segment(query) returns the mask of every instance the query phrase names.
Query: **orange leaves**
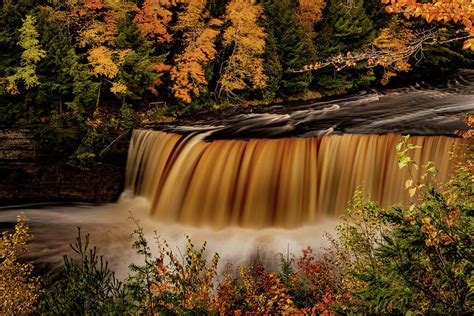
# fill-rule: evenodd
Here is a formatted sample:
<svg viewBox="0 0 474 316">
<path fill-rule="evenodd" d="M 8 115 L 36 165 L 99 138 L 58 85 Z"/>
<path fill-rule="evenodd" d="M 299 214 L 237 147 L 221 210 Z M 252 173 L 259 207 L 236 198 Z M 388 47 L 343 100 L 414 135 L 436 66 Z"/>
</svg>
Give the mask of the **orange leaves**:
<svg viewBox="0 0 474 316">
<path fill-rule="evenodd" d="M 389 4 L 386 9 L 389 13 L 403 13 L 407 18 L 412 17 L 419 17 L 426 20 L 429 23 L 433 21 L 442 21 L 446 23 L 452 21 L 456 23 L 462 22 L 465 31 L 471 34 L 474 34 L 473 22 L 474 16 L 474 2 L 471 0 L 434 0 L 429 3 L 422 3 L 415 0 L 380 0 L 385 4 Z M 472 49 L 470 43 L 464 44 L 464 49 Z"/>
<path fill-rule="evenodd" d="M 225 19 L 231 25 L 224 31 L 223 42 L 224 46 L 233 50 L 224 67 L 218 84 L 219 86 L 218 96 L 225 94 L 229 96 L 236 90 L 242 90 L 249 87 L 254 88 L 262 88 L 266 86 L 267 77 L 264 73 L 263 60 L 262 55 L 264 51 L 266 34 L 264 28 L 258 25 L 257 21 L 262 17 L 263 9 L 260 4 L 256 4 L 250 1 L 232 0 L 227 4 Z"/>
<path fill-rule="evenodd" d="M 88 9 L 96 10 L 101 9 L 105 6 L 103 6 L 103 1 L 101 0 L 84 0 L 84 7 Z"/>
<path fill-rule="evenodd" d="M 175 30 L 184 32 L 183 37 L 187 46 L 181 54 L 178 54 L 175 60 L 176 65 L 172 68 L 170 73 L 173 84 L 172 91 L 175 97 L 187 103 L 191 102 L 193 96 L 198 96 L 207 89 L 207 80 L 205 74 L 204 67 L 210 60 L 214 59 L 217 53 L 215 47 L 215 39 L 220 32 L 212 27 L 223 24 L 219 19 L 211 19 L 205 7 L 205 2 L 201 0 L 192 0 L 187 3 L 184 11 L 179 15 Z"/>
<path fill-rule="evenodd" d="M 188 0 L 185 9 L 183 13 L 179 15 L 177 23 L 174 28 L 175 30 L 179 30 L 183 31 L 188 29 L 190 32 L 186 33 L 185 36 L 188 40 L 190 39 L 189 35 L 193 33 L 192 29 L 196 27 L 200 27 L 200 26 L 206 6 L 206 2 L 201 0 Z"/>
<path fill-rule="evenodd" d="M 176 58 L 176 66 L 172 68 L 170 73 L 173 84 L 172 90 L 176 98 L 177 98 L 189 104 L 192 100 L 192 95 L 199 96 L 202 91 L 206 89 L 207 81 L 203 66 L 215 57 L 216 53 L 213 41 L 219 32 L 212 29 L 205 29 L 195 42 L 186 48 L 183 53 Z"/>
<path fill-rule="evenodd" d="M 172 13 L 167 9 L 167 5 L 163 4 L 163 1 L 157 0 L 145 0 L 138 12 L 133 21 L 141 32 L 144 37 L 149 37 L 159 43 L 171 42 L 172 36 L 168 32 L 168 25 L 172 19 Z"/>
<path fill-rule="evenodd" d="M 298 6 L 296 10 L 296 15 L 300 23 L 308 34 L 310 34 L 311 38 L 314 38 L 315 34 L 314 27 L 315 23 L 316 23 L 322 19 L 322 10 L 325 8 L 326 4 L 324 0 L 298 0 Z"/>
</svg>

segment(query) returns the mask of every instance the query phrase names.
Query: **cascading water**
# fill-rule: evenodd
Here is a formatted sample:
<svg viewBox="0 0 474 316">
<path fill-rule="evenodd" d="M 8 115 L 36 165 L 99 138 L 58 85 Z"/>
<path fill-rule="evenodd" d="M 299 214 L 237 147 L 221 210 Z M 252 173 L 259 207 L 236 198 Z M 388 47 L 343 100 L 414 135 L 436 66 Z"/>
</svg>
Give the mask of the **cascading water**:
<svg viewBox="0 0 474 316">
<path fill-rule="evenodd" d="M 126 180 L 126 189 L 149 200 L 152 214 L 161 221 L 174 222 L 196 226 L 210 226 L 216 228 L 238 226 L 255 228 L 268 227 L 280 227 L 289 228 L 313 224 L 323 217 L 334 217 L 342 213 L 358 186 L 362 186 L 366 192 L 383 206 L 388 206 L 409 201 L 403 186 L 408 176 L 407 170 L 399 171 L 395 146 L 401 136 L 395 134 L 381 135 L 353 135 L 349 134 L 304 138 L 261 139 L 241 140 L 218 140 L 206 141 L 206 137 L 210 132 L 185 135 L 146 130 L 134 130 L 129 151 Z M 414 153 L 414 158 L 420 165 L 432 160 L 441 170 L 437 180 L 445 181 L 451 168 L 450 151 L 460 139 L 442 136 L 412 137 L 411 142 L 422 147 Z M 421 177 L 421 169 L 411 173 L 416 180 Z"/>
</svg>

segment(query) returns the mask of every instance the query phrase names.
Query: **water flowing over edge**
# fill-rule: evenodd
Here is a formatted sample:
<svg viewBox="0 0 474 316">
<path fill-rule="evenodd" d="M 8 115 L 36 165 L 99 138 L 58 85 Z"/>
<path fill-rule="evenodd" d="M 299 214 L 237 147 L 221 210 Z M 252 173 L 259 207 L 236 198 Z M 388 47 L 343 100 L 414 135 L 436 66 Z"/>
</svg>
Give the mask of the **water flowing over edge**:
<svg viewBox="0 0 474 316">
<path fill-rule="evenodd" d="M 314 224 L 325 218 L 335 218 L 343 212 L 356 189 L 360 186 L 374 199 L 384 207 L 408 202 L 409 198 L 403 187 L 408 175 L 408 170 L 399 170 L 395 145 L 401 139 L 398 134 L 377 135 L 365 135 L 349 134 L 302 138 L 294 138 L 204 141 L 211 131 L 183 135 L 147 130 L 135 130 L 132 137 L 127 166 L 126 187 L 129 192 L 146 198 L 150 204 L 150 212 L 158 219 L 163 222 L 218 228 L 237 226 L 252 228 L 273 227 L 291 228 Z M 422 147 L 414 152 L 414 159 L 421 165 L 432 160 L 439 167 L 438 181 L 443 182 L 447 179 L 452 166 L 449 153 L 453 146 L 460 143 L 461 139 L 442 136 L 414 136 L 411 142 Z M 422 170 L 413 170 L 411 176 L 420 181 Z"/>
</svg>

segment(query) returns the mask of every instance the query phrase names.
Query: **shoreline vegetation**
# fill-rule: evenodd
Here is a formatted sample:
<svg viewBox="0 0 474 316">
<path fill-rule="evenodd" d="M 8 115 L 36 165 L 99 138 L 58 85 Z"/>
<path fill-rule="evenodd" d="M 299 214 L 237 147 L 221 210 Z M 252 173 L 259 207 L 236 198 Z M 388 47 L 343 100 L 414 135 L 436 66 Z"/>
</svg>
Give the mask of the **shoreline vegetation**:
<svg viewBox="0 0 474 316">
<path fill-rule="evenodd" d="M 424 177 L 420 183 L 408 178 L 404 188 L 413 199 L 410 205 L 381 208 L 360 190 L 356 192 L 335 235 L 327 235 L 331 246 L 327 249 L 306 248 L 299 254 L 280 254 L 279 271 L 268 271 L 257 257 L 244 266 L 235 267 L 228 262 L 219 274 L 218 267 L 222 264 L 218 253 L 206 260 L 206 243 L 197 247 L 188 237 L 185 249 L 173 251 L 168 244 L 157 236 L 153 242 L 146 239 L 139 221 L 131 215 L 130 219 L 135 223 L 133 248 L 142 259 L 142 264 L 130 264 L 130 275 L 124 280 L 117 280 L 104 259 L 89 242 L 89 235 L 81 232 L 80 227 L 75 243 L 71 244 L 74 255 L 64 255 L 64 269 L 54 281 L 46 276 L 33 276 L 33 265 L 20 257 L 29 251 L 27 243 L 31 240 L 25 216 L 20 213 L 14 232 L 3 232 L 0 246 L 0 297 L 2 313 L 61 314 L 177 314 L 218 313 L 239 315 L 248 313 L 261 314 L 268 313 L 326 315 L 349 314 L 438 314 L 463 315 L 473 311 L 472 218 L 474 202 L 472 174 L 473 156 L 472 142 L 455 150 L 457 163 L 452 178 L 437 191 L 430 183 L 435 183 L 437 168 L 429 163 L 420 167 L 411 157 L 418 149 L 406 135 L 397 145 L 399 169 L 422 169 Z M 466 122 L 470 129 L 459 134 L 471 141 L 474 122 L 473 116 L 466 116 Z"/>
</svg>

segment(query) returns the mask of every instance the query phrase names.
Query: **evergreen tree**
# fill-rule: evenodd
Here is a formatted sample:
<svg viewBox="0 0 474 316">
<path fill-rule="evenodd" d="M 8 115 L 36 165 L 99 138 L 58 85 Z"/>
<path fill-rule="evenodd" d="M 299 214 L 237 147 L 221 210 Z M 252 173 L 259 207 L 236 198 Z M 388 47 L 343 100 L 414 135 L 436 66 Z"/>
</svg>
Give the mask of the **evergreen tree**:
<svg viewBox="0 0 474 316">
<path fill-rule="evenodd" d="M 319 30 L 316 42 L 318 57 L 321 60 L 340 54 L 346 54 L 347 52 L 356 50 L 371 42 L 376 37 L 376 31 L 372 22 L 365 11 L 364 0 L 329 0 L 324 14 L 324 18 Z M 314 87 L 322 93 L 331 95 L 345 93 L 350 90 L 362 89 L 368 86 L 375 78 L 370 70 L 368 70 L 365 64 L 361 63 L 355 67 L 339 71 L 330 68 L 321 70 L 315 73 Z"/>
<path fill-rule="evenodd" d="M 330 0 L 328 4 L 322 29 L 319 35 L 318 46 L 318 52 L 323 58 L 357 49 L 373 40 L 376 34 L 372 21 L 369 18 L 364 7 L 364 0 L 356 0 L 352 1 L 344 0 Z"/>
<path fill-rule="evenodd" d="M 274 95 L 286 98 L 292 95 L 305 93 L 312 79 L 311 73 L 294 73 L 293 71 L 301 68 L 306 64 L 311 63 L 314 57 L 314 51 L 311 50 L 312 45 L 308 41 L 309 37 L 304 36 L 304 31 L 297 19 L 295 15 L 296 7 L 294 1 L 288 0 L 264 0 L 265 13 L 266 19 L 262 22 L 268 34 L 266 45 L 266 63 L 265 67 L 270 84 L 268 88 L 264 93 L 267 97 Z"/>
<path fill-rule="evenodd" d="M 37 15 L 38 21 L 38 29 L 41 35 L 40 41 L 47 53 L 46 57 L 37 69 L 39 75 L 43 78 L 42 83 L 38 88 L 36 100 L 38 104 L 37 108 L 48 110 L 56 110 L 61 113 L 65 110 L 64 103 L 70 101 L 73 86 L 73 78 L 69 73 L 70 71 L 69 66 L 66 62 L 70 51 L 74 51 L 74 45 L 72 36 L 69 29 L 64 26 L 67 25 L 68 17 L 62 12 L 53 10 L 49 7 L 43 6 L 40 7 Z"/>
</svg>

